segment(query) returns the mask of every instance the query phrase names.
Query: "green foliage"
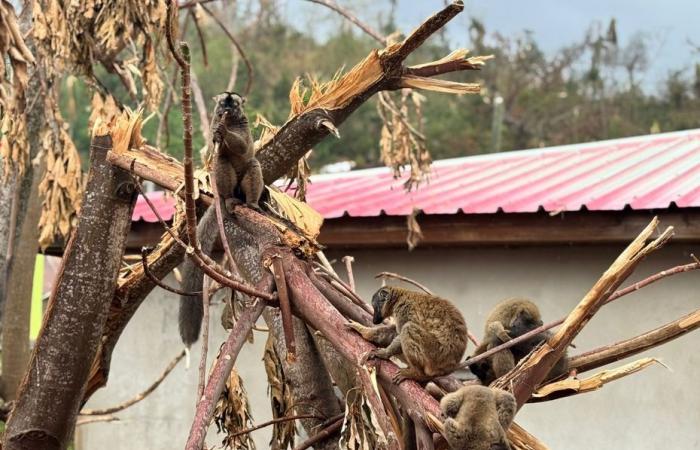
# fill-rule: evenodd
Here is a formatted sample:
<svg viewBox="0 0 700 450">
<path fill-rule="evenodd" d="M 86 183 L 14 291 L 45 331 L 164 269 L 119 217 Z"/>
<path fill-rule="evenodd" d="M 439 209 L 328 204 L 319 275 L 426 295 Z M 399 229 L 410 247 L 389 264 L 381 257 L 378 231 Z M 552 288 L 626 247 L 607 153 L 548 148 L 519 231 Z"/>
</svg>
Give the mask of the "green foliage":
<svg viewBox="0 0 700 450">
<path fill-rule="evenodd" d="M 495 54 L 483 71 L 452 74 L 445 78 L 463 81 L 480 81 L 484 88 L 481 96 L 457 96 L 429 93 L 424 108 L 424 128 L 433 159 L 646 134 L 657 124 L 660 132 L 700 127 L 700 63 L 684 68 L 669 68 L 667 77 L 655 92 L 644 92 L 638 85 L 652 58 L 646 36 L 636 34 L 625 48 L 618 48 L 617 37 L 611 39 L 610 27 L 592 27 L 583 40 L 552 55 L 546 55 L 528 32 L 514 38 L 489 33 L 484 25 L 474 20 L 469 27 L 472 54 Z M 349 69 L 377 46 L 376 42 L 344 23 L 322 40 L 316 39 L 310 30 L 301 31 L 273 14 L 258 21 L 255 27 L 231 27 L 242 30 L 239 38 L 254 68 L 254 81 L 247 105 L 251 121 L 258 112 L 277 125 L 283 124 L 289 116 L 289 90 L 295 78 L 308 74 L 327 81 L 341 68 Z M 315 147 L 311 160 L 312 168 L 317 171 L 322 165 L 343 160 L 354 160 L 359 168 L 380 165 L 378 145 L 381 123 L 373 100 L 360 107 L 340 128 L 341 139 L 328 138 Z M 232 65 L 232 45 L 213 21 L 203 20 L 208 57 L 206 67 L 195 29 L 191 25 L 186 38 L 192 49 L 192 64 L 206 101 L 226 88 Z M 67 121 L 72 124 L 71 133 L 86 163 L 89 144 L 87 121 L 90 111 L 91 90 L 81 82 L 63 82 L 61 106 Z M 167 119 L 169 131 L 161 146 L 178 159 L 182 154 L 182 129 L 179 105 L 174 105 Z M 438 59 L 454 49 L 443 35 L 429 41 L 410 58 L 409 63 Z M 125 105 L 134 106 L 116 76 L 98 70 L 98 78 Z M 500 96 L 504 101 L 503 125 L 493 128 L 494 101 Z M 154 115 L 143 128 L 149 142 L 154 142 L 160 118 Z M 245 64 L 238 64 L 236 90 L 242 93 L 247 78 Z M 204 147 L 195 107 L 195 150 Z M 492 128 L 500 131 L 501 149 L 492 149 Z M 392 28 L 390 16 L 385 28 Z"/>
</svg>

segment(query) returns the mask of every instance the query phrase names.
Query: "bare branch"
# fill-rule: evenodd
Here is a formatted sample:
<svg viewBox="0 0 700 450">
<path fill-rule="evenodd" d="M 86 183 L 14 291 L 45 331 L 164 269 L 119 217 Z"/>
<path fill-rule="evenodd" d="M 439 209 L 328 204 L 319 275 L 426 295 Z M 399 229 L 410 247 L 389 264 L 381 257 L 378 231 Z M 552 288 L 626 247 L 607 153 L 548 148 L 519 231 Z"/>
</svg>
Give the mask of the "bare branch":
<svg viewBox="0 0 700 450">
<path fill-rule="evenodd" d="M 221 242 L 226 256 L 230 264 L 235 264 L 235 260 L 233 257 L 226 234 L 223 220 L 222 203 L 220 195 L 217 186 L 217 181 L 215 175 L 216 171 L 212 170 L 210 173 L 211 186 L 214 199 L 213 203 L 215 208 L 216 218 Z M 219 142 L 214 143 L 214 154 L 218 153 L 219 149 Z"/>
<path fill-rule="evenodd" d="M 493 386 L 511 391 L 520 407 L 529 399 L 533 391 L 544 379 L 553 366 L 560 358 L 566 348 L 600 308 L 613 292 L 632 272 L 645 257 L 665 244 L 671 238 L 673 228 L 669 227 L 656 239 L 647 245 L 646 242 L 658 225 L 658 219 L 654 218 L 640 234 L 619 256 L 568 316 L 559 330 L 542 346 L 526 357 L 511 371 L 494 382 Z"/>
<path fill-rule="evenodd" d="M 194 419 L 192 424 L 186 446 L 186 450 L 201 450 L 206 436 L 206 432 L 212 417 L 216 403 L 223 390 L 226 381 L 234 365 L 236 358 L 255 322 L 261 314 L 265 303 L 257 300 L 243 312 L 234 326 L 222 348 L 219 356 L 212 370 L 203 395 L 197 406 Z M 271 276 L 266 276 L 258 285 L 260 290 L 271 290 L 272 284 Z"/>
<path fill-rule="evenodd" d="M 188 292 L 169 286 L 160 280 L 154 275 L 151 272 L 148 266 L 147 258 L 149 253 L 151 249 L 143 247 L 141 251 L 141 260 L 144 273 L 152 282 L 164 290 L 185 296 L 197 296 L 203 293 L 201 291 L 193 292 Z M 143 194 L 140 190 L 141 195 L 143 196 Z"/>
<path fill-rule="evenodd" d="M 314 3 L 325 6 L 339 14 L 360 28 L 364 32 L 383 45 L 387 45 L 388 43 L 387 39 L 379 33 L 363 22 L 359 20 L 356 16 L 346 9 L 342 7 L 335 2 L 330 0 L 306 0 Z"/>
<path fill-rule="evenodd" d="M 262 428 L 279 423 L 293 420 L 310 419 L 315 419 L 322 420 L 326 418 L 318 415 L 308 414 L 301 414 L 303 415 L 298 415 L 279 417 L 262 423 L 253 427 L 242 430 L 240 430 L 228 436 L 232 438 L 243 435 Z M 343 418 L 343 414 L 333 417 L 328 420 L 331 424 Z"/>
<path fill-rule="evenodd" d="M 347 256 L 347 255 L 342 258 L 342 261 L 345 263 L 349 286 L 352 291 L 355 292 L 356 288 L 355 286 L 355 282 L 352 267 L 352 262 L 354 262 L 354 258 L 351 256 Z"/>
<path fill-rule="evenodd" d="M 311 447 L 329 437 L 341 429 L 343 422 L 343 417 L 339 417 L 339 418 L 315 434 L 311 437 L 304 441 L 294 448 L 294 450 L 305 450 Z"/>
<path fill-rule="evenodd" d="M 617 361 L 666 343 L 695 330 L 700 327 L 700 309 L 693 312 L 671 322 L 632 338 L 597 348 L 570 358 L 568 367 L 581 373 Z"/>
<path fill-rule="evenodd" d="M 112 414 L 123 410 L 139 402 L 144 399 L 156 389 L 172 371 L 183 358 L 187 352 L 183 349 L 166 367 L 154 382 L 143 391 L 131 398 L 117 405 L 111 407 L 100 409 L 85 409 L 81 410 L 80 415 L 85 416 L 102 416 Z"/>
<path fill-rule="evenodd" d="M 424 291 L 426 293 L 430 295 L 434 295 L 432 291 L 420 283 L 414 280 L 404 276 L 395 273 L 389 272 L 381 272 L 375 275 L 375 279 L 384 278 L 394 278 L 413 285 Z"/>
<path fill-rule="evenodd" d="M 246 66 L 247 74 L 246 86 L 243 92 L 243 96 L 248 96 L 252 89 L 253 77 L 253 68 L 244 50 L 237 40 L 224 24 L 208 7 L 201 5 L 202 9 L 213 19 L 226 35 L 238 51 Z"/>
<path fill-rule="evenodd" d="M 80 426 L 89 424 L 93 423 L 104 422 L 108 422 L 119 421 L 118 417 L 111 415 L 105 415 L 101 416 L 96 416 L 83 418 L 79 418 L 76 422 L 76 426 Z"/>
<path fill-rule="evenodd" d="M 632 293 L 654 282 L 669 276 L 700 269 L 700 263 L 692 263 L 684 265 L 676 266 L 662 271 L 646 278 L 614 293 L 602 304 L 605 305 L 614 301 L 625 295 Z M 539 334 L 562 324 L 566 318 L 562 318 L 532 330 L 505 343 L 497 346 L 468 360 L 464 363 L 460 364 L 460 367 L 465 367 L 483 360 L 504 349 L 509 348 L 521 342 L 529 339 Z"/>
<path fill-rule="evenodd" d="M 199 377 L 196 403 L 198 403 L 202 398 L 206 381 L 206 376 L 209 333 L 209 312 L 210 308 L 211 280 L 210 278 L 205 276 L 203 282 L 203 291 L 202 298 L 203 306 L 202 327 L 201 350 L 199 369 Z"/>
</svg>

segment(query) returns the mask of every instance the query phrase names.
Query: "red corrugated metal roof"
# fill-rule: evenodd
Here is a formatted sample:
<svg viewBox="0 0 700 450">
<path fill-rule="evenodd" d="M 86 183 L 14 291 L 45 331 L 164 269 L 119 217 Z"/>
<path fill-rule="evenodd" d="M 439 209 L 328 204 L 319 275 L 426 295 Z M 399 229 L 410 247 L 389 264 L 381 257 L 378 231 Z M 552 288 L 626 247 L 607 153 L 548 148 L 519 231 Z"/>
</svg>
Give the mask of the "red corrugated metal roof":
<svg viewBox="0 0 700 450">
<path fill-rule="evenodd" d="M 507 152 L 435 161 L 429 182 L 407 194 L 402 187 L 404 179 L 394 180 L 388 168 L 361 170 L 338 174 L 313 176 L 307 195 L 308 202 L 326 218 L 335 218 L 343 216 L 366 217 L 382 215 L 408 215 L 415 206 L 426 214 L 486 214 L 501 211 L 508 213 L 536 212 L 541 208 L 548 212 L 575 211 L 584 208 L 597 211 L 623 209 L 628 205 L 634 209 L 664 209 L 674 203 L 679 207 L 700 207 L 700 129 L 678 132 L 522 151 Z M 138 201 L 133 220 L 156 221 L 155 217 L 143 200 Z M 172 201 L 159 194 L 154 198 L 165 219 L 172 216 Z"/>
</svg>

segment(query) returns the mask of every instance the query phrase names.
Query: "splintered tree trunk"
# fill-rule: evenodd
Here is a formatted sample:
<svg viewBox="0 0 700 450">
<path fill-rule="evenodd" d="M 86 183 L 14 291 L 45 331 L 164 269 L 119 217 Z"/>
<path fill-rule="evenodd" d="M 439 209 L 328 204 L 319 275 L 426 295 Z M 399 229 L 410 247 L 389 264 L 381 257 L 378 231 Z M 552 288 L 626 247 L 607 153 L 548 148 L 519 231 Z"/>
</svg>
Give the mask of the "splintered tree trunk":
<svg viewBox="0 0 700 450">
<path fill-rule="evenodd" d="M 65 449 L 71 437 L 82 400 L 91 364 L 97 352 L 115 287 L 136 197 L 132 180 L 128 173 L 109 164 L 106 160 L 107 151 L 111 148 L 111 138 L 105 135 L 92 138 L 90 171 L 78 225 L 68 244 L 40 334 L 30 360 L 30 364 L 18 394 L 17 403 L 8 423 L 3 440 L 3 449 Z"/>
</svg>

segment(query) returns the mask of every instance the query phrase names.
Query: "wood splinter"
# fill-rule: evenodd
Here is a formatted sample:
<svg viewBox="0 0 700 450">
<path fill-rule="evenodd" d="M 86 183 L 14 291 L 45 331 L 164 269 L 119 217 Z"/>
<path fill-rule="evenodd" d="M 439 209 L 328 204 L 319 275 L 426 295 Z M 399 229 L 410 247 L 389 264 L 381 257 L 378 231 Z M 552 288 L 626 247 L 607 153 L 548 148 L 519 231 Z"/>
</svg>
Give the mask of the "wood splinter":
<svg viewBox="0 0 700 450">
<path fill-rule="evenodd" d="M 296 362 L 296 347 L 293 327 L 291 307 L 288 293 L 286 280 L 280 255 L 276 255 L 272 257 L 272 265 L 273 273 L 277 290 L 284 334 L 286 351 L 286 358 L 288 362 Z"/>
</svg>

